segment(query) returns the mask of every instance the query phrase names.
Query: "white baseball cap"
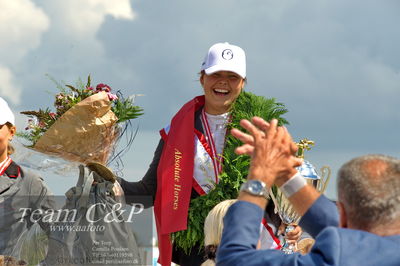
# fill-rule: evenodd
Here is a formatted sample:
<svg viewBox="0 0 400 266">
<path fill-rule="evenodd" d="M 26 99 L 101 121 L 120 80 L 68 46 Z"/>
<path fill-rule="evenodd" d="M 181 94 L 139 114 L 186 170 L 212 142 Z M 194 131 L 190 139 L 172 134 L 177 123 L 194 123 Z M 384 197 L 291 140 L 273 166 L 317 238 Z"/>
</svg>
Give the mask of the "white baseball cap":
<svg viewBox="0 0 400 266">
<path fill-rule="evenodd" d="M 13 113 L 9 107 L 6 101 L 1 97 L 0 98 L 0 125 L 3 125 L 7 123 L 8 122 L 12 124 L 13 125 L 15 125 L 15 117 Z"/>
<path fill-rule="evenodd" d="M 238 46 L 232 45 L 227 42 L 223 43 L 217 43 L 211 46 L 201 66 L 201 70 L 204 70 L 207 75 L 220 71 L 230 71 L 235 73 L 239 75 L 243 78 L 247 77 L 246 76 L 246 58 L 244 50 Z"/>
</svg>

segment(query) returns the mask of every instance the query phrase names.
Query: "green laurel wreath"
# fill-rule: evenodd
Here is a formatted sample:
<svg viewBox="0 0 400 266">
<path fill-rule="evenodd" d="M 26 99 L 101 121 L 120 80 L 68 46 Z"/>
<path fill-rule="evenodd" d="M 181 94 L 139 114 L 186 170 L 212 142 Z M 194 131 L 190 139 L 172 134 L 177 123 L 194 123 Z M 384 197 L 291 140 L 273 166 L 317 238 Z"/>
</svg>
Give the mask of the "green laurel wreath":
<svg viewBox="0 0 400 266">
<path fill-rule="evenodd" d="M 204 221 L 210 210 L 221 201 L 237 198 L 239 189 L 241 185 L 246 179 L 250 163 L 250 157 L 246 155 L 236 155 L 234 152 L 235 148 L 243 144 L 228 133 L 227 136 L 223 156 L 224 160 L 223 165 L 223 171 L 219 178 L 219 182 L 212 191 L 205 195 L 191 200 L 188 215 L 188 225 L 187 230 L 175 232 L 171 236 L 175 246 L 183 249 L 189 255 L 193 246 L 204 246 Z M 274 118 L 278 119 L 280 125 L 288 124 L 288 121 L 280 116 L 288 112 L 283 103 L 276 102 L 275 98 L 267 98 L 247 92 L 242 92 L 233 105 L 231 110 L 232 120 L 228 127 L 228 132 L 232 128 L 244 129 L 239 124 L 241 119 L 250 119 L 254 116 L 262 117 L 264 120 L 269 121 Z M 199 252 L 194 250 L 192 252 Z"/>
</svg>

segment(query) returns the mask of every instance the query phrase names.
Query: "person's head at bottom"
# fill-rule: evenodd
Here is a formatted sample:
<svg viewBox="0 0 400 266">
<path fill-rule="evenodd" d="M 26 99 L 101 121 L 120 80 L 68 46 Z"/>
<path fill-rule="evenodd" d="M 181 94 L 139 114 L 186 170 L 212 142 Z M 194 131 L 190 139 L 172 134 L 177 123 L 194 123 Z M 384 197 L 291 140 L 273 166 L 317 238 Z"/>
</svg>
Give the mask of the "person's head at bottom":
<svg viewBox="0 0 400 266">
<path fill-rule="evenodd" d="M 205 220 L 204 227 L 204 234 L 205 238 L 204 241 L 205 255 L 207 260 L 201 266 L 208 266 L 215 265 L 215 261 L 217 249 L 220 242 L 223 230 L 223 219 L 227 211 L 231 205 L 237 201 L 235 198 L 230 200 L 225 200 L 217 204 L 208 214 Z"/>
<path fill-rule="evenodd" d="M 208 114 L 215 115 L 223 114 L 228 112 L 231 106 L 243 89 L 246 81 L 246 58 L 244 50 L 237 46 L 226 43 L 217 43 L 211 46 L 205 57 L 201 67 L 200 78 L 200 82 L 204 90 L 205 100 L 205 110 Z"/>
<path fill-rule="evenodd" d="M 338 176 L 338 205 L 340 217 L 340 226 L 342 227 L 367 231 L 383 236 L 400 233 L 400 160 L 395 158 L 383 155 L 367 155 L 355 158 L 344 164 L 339 171 Z"/>
</svg>

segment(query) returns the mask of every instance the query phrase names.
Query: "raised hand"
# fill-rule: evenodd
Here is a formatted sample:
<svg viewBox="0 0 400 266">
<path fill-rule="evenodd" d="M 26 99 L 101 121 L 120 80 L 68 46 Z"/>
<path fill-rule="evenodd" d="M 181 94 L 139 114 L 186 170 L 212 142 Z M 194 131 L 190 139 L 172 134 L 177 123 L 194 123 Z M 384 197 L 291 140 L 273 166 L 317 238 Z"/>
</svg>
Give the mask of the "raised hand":
<svg viewBox="0 0 400 266">
<path fill-rule="evenodd" d="M 247 154 L 252 156 L 251 165 L 248 178 L 261 180 L 269 186 L 276 182 L 281 184 L 280 178 L 294 175 L 296 172 L 295 167 L 300 166 L 302 162 L 302 160 L 294 156 L 297 149 L 288 131 L 283 127 L 278 127 L 276 118 L 269 123 L 258 117 L 254 117 L 251 122 L 247 120 L 241 120 L 241 126 L 247 130 L 250 134 L 247 134 L 237 129 L 232 129 L 232 135 L 240 140 L 244 142 L 244 144 L 236 149 L 237 154 Z"/>
</svg>

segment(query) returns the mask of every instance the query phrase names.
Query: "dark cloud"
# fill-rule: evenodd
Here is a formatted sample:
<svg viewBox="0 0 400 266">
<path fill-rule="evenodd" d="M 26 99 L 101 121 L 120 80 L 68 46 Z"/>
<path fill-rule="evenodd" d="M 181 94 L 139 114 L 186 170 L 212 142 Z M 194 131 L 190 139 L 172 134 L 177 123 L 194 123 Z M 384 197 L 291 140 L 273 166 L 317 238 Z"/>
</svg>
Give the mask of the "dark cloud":
<svg viewBox="0 0 400 266">
<path fill-rule="evenodd" d="M 109 15 L 92 39 L 76 38 L 64 34 L 56 16 L 52 16 L 51 28 L 43 37 L 42 45 L 26 57 L 25 63 L 19 67 L 17 73 L 24 88 L 22 106 L 50 106 L 52 98 L 43 91 L 53 89 L 52 83 L 45 78 L 44 74 L 49 73 L 57 79 L 72 81 L 91 73 L 95 81 L 109 83 L 112 87 L 122 89 L 126 95 L 137 93 L 146 95 L 137 99 L 137 103 L 145 108 L 145 114 L 140 120 L 141 130 L 155 131 L 166 125 L 182 104 L 201 92 L 197 74 L 206 51 L 214 42 L 227 41 L 243 47 L 247 53 L 248 63 L 248 90 L 267 97 L 274 97 L 285 104 L 289 110 L 287 117 L 291 124 L 289 128 L 296 139 L 307 137 L 317 141 L 315 152 L 332 160 L 327 154 L 344 155 L 341 159 L 336 157 L 335 166 L 349 154 L 358 154 L 356 151 L 390 153 L 399 150 L 398 137 L 400 130 L 400 117 L 397 103 L 400 98 L 400 36 L 398 11 L 400 4 L 396 1 L 212 1 L 130 1 L 137 17 L 133 20 L 121 20 Z M 56 4 L 45 1 L 42 7 L 46 11 L 58 9 Z M 62 17 L 62 9 L 56 12 Z M 152 150 L 155 144 L 151 144 L 148 149 Z M 322 162 L 323 158 L 316 158 Z"/>
</svg>

